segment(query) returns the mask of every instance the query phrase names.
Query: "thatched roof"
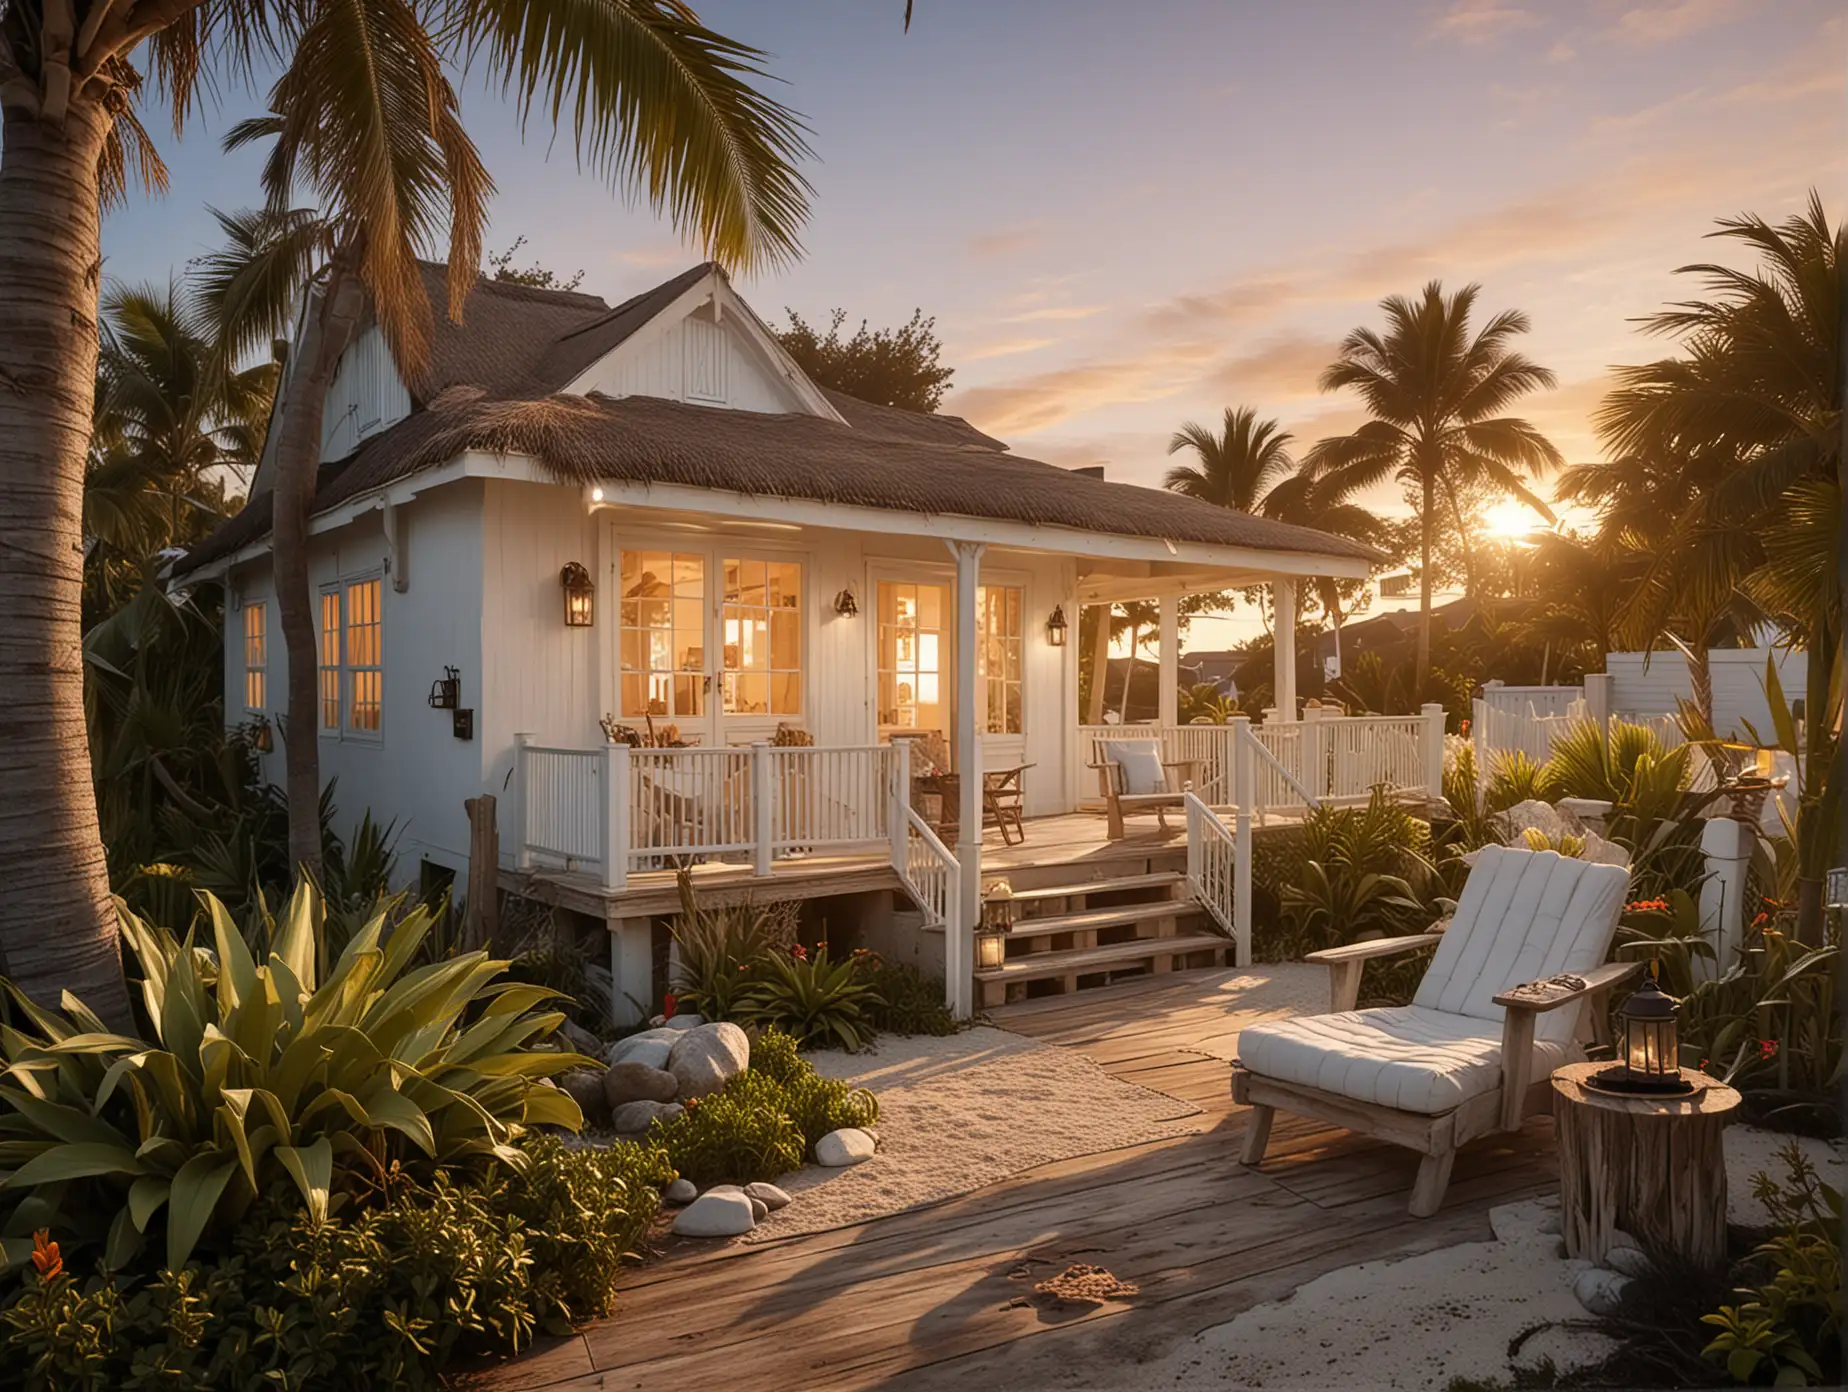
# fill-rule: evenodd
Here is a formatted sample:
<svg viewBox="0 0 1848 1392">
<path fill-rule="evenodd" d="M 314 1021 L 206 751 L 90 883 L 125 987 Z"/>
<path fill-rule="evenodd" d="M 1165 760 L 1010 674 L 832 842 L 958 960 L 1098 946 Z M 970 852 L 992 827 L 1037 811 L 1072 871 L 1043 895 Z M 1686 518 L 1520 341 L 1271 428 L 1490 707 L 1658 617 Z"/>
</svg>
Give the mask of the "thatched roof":
<svg viewBox="0 0 1848 1392">
<path fill-rule="evenodd" d="M 911 412 L 826 393 L 846 424 L 806 414 L 770 414 L 682 404 L 656 398 L 564 395 L 558 390 L 712 269 L 703 265 L 611 310 L 595 297 L 482 282 L 469 301 L 466 325 L 439 327 L 427 400 L 404 420 L 366 441 L 348 459 L 322 467 L 313 507 L 317 513 L 472 451 L 530 456 L 562 482 L 586 484 L 619 481 L 677 485 L 767 497 L 1064 527 L 1107 534 L 1374 560 L 1374 551 L 1348 540 L 1231 511 L 1160 490 L 1113 483 L 1007 453 L 1004 445 L 957 418 Z M 179 576 L 235 552 L 268 533 L 272 501 L 265 495 L 226 523 L 173 567 Z"/>
</svg>

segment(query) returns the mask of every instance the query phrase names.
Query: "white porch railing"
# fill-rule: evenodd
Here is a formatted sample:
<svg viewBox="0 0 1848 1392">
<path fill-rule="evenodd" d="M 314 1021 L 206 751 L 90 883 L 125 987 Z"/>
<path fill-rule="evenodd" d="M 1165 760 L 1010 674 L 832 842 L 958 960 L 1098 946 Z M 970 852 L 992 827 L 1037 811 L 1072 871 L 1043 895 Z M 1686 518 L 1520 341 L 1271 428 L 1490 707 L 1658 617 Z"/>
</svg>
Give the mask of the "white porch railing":
<svg viewBox="0 0 1848 1392">
<path fill-rule="evenodd" d="M 1119 724 L 1115 725 L 1083 725 L 1079 727 L 1080 768 L 1088 771 L 1089 767 L 1104 761 L 1099 746 L 1102 741 L 1152 738 L 1160 740 L 1164 760 L 1191 760 L 1196 762 L 1194 789 L 1209 805 L 1229 805 L 1233 800 L 1232 726 L 1213 724 L 1199 725 Z M 1100 799 L 1101 795 L 1095 787 L 1085 789 L 1085 800 Z"/>
<path fill-rule="evenodd" d="M 903 861 L 894 867 L 924 914 L 926 927 L 946 927 L 954 921 L 959 902 L 960 867 L 953 854 L 915 811 L 907 807 L 905 812 Z"/>
<path fill-rule="evenodd" d="M 1249 874 L 1250 838 L 1249 818 L 1240 814 L 1244 835 L 1227 826 L 1218 813 L 1190 791 L 1184 799 L 1187 833 L 1187 883 L 1195 898 L 1221 928 L 1234 939 L 1236 964 L 1248 965 L 1250 949 Z M 1244 911 L 1240 910 L 1240 891 L 1244 891 Z M 1241 871 L 1241 857 L 1246 863 Z"/>
</svg>

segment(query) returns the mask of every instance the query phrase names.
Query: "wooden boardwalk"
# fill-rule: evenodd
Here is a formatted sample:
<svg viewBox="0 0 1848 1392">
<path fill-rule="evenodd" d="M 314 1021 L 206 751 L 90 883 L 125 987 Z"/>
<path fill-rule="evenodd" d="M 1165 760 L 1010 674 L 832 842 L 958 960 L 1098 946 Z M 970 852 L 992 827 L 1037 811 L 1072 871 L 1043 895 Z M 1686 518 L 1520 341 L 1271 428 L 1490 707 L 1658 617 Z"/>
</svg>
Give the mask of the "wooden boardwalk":
<svg viewBox="0 0 1848 1392">
<path fill-rule="evenodd" d="M 995 1024 L 1088 1054 L 1112 1074 L 1204 1107 L 1205 1133 L 1047 1165 L 972 1194 L 859 1226 L 749 1247 L 676 1246 L 626 1279 L 615 1316 L 465 1381 L 471 1389 L 576 1391 L 722 1386 L 760 1392 L 883 1387 L 914 1389 L 1136 1387 L 1136 1364 L 1164 1354 L 1196 1333 L 1341 1266 L 1490 1237 L 1487 1210 L 1555 1185 L 1550 1119 L 1469 1147 L 1459 1157 L 1444 1208 L 1431 1220 L 1406 1215 L 1415 1155 L 1279 1115 L 1265 1166 L 1252 1172 L 1235 1163 L 1244 1112 L 1230 1102 L 1228 1064 L 1195 1050 L 1259 1016 L 1230 1020 L 1214 989 L 1234 972 L 1176 974 L 992 1011 Z M 1142 1287 L 1139 1297 L 1100 1305 L 1058 1306 L 1032 1287 L 1076 1261 L 1097 1264 Z"/>
</svg>

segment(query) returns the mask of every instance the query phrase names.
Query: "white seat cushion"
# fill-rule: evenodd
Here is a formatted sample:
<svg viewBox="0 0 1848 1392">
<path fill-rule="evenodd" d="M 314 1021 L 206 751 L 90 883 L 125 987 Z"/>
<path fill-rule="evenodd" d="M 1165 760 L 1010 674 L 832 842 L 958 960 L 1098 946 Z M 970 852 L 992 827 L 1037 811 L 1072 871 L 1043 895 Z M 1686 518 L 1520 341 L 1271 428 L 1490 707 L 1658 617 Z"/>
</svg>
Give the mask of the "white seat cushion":
<svg viewBox="0 0 1848 1392">
<path fill-rule="evenodd" d="M 1434 1012 L 1471 1017 L 1499 1028 L 1505 1011 L 1492 998 L 1517 984 L 1567 972 L 1581 974 L 1605 963 L 1628 890 L 1628 870 L 1545 853 L 1490 846 L 1482 850 L 1466 881 L 1455 915 L 1412 1002 Z M 1564 1044 L 1575 1038 L 1582 1009 L 1565 1008 L 1536 1016 L 1536 1038 Z"/>
<path fill-rule="evenodd" d="M 1152 739 L 1106 741 L 1104 748 L 1104 760 L 1117 764 L 1123 773 L 1119 792 L 1129 795 L 1148 795 L 1167 791 L 1166 772 L 1162 766 L 1160 742 Z"/>
<path fill-rule="evenodd" d="M 1359 1101 L 1427 1115 L 1444 1113 L 1475 1097 L 1498 1090 L 1501 1083 L 1501 1027 L 1473 1017 L 1439 1012 L 1414 1005 L 1302 1017 L 1251 1026 L 1239 1033 L 1239 1064 L 1255 1073 Z M 1545 1078 L 1557 1067 L 1582 1059 L 1582 1053 L 1568 1042 L 1535 1039 L 1532 1078 Z"/>
</svg>

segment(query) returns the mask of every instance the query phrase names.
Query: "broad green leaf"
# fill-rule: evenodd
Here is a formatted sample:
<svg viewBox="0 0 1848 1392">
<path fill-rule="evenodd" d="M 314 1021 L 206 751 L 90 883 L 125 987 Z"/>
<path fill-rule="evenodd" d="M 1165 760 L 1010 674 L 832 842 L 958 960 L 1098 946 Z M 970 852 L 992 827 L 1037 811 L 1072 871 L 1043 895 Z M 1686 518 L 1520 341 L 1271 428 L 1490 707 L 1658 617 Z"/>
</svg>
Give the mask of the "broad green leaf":
<svg viewBox="0 0 1848 1392">
<path fill-rule="evenodd" d="M 1779 746 L 1785 752 L 1795 757 L 1802 757 L 1792 712 L 1783 690 L 1774 659 L 1774 654 L 1767 653 L 1765 670 L 1765 692 Z"/>
<path fill-rule="evenodd" d="M 534 1086 L 527 1090 L 523 1119 L 530 1124 L 548 1124 L 560 1126 L 575 1132 L 581 1129 L 583 1122 L 581 1110 L 573 1098 L 560 1088 Z"/>
<path fill-rule="evenodd" d="M 30 1161 L 0 1183 L 1 1188 L 26 1188 L 41 1184 L 109 1174 L 138 1175 L 144 1172 L 144 1166 L 133 1151 L 119 1140 L 115 1143 L 86 1142 L 56 1146 Z"/>
<path fill-rule="evenodd" d="M 297 886 L 279 919 L 271 955 L 280 959 L 289 969 L 297 982 L 311 992 L 318 979 L 316 967 L 316 941 L 322 917 L 320 895 L 305 877 Z"/>
<path fill-rule="evenodd" d="M 324 1222 L 328 1213 L 328 1203 L 332 1180 L 332 1146 L 324 1135 L 306 1147 L 278 1147 L 274 1153 L 295 1180 L 314 1218 Z"/>
<path fill-rule="evenodd" d="M 9 1103 L 40 1132 L 65 1142 L 88 1142 L 119 1146 L 125 1139 L 115 1127 L 84 1109 L 46 1101 L 14 1089 L 0 1088 L 0 1099 Z"/>
<path fill-rule="evenodd" d="M 237 1166 L 235 1159 L 223 1157 L 214 1151 L 190 1158 L 173 1177 L 168 1204 L 168 1237 L 167 1266 L 176 1272 L 184 1267 L 198 1239 L 211 1219 L 221 1197 Z"/>
<path fill-rule="evenodd" d="M 408 1096 L 398 1091 L 387 1080 L 380 1080 L 361 1100 L 374 1125 L 395 1130 L 406 1136 L 427 1154 L 434 1156 L 436 1148 L 435 1137 L 428 1117 Z"/>
<path fill-rule="evenodd" d="M 135 1226 L 145 1232 L 149 1221 L 153 1215 L 168 1199 L 171 1186 L 171 1179 L 159 1176 L 141 1176 L 131 1184 L 128 1197 L 128 1211 Z"/>
<path fill-rule="evenodd" d="M 75 1035 L 44 1047 L 46 1053 L 56 1055 L 96 1055 L 126 1051 L 139 1051 L 147 1048 L 147 1042 L 132 1037 L 106 1032 L 95 1032 Z"/>
<path fill-rule="evenodd" d="M 242 931 L 231 919 L 229 912 L 216 896 L 202 893 L 201 897 L 211 919 L 220 968 L 216 987 L 220 1018 L 225 1019 L 259 992 L 258 970 Z"/>
<path fill-rule="evenodd" d="M 129 1209 L 118 1209 L 111 1223 L 105 1246 L 104 1265 L 110 1271 L 122 1271 L 140 1253 L 145 1241 L 142 1229 L 132 1222 Z"/>
</svg>

